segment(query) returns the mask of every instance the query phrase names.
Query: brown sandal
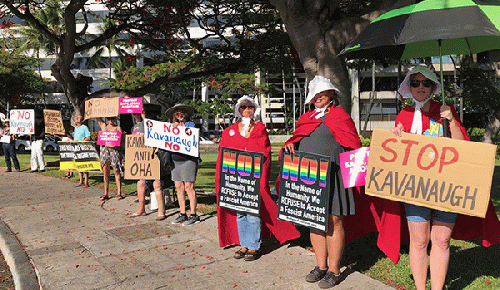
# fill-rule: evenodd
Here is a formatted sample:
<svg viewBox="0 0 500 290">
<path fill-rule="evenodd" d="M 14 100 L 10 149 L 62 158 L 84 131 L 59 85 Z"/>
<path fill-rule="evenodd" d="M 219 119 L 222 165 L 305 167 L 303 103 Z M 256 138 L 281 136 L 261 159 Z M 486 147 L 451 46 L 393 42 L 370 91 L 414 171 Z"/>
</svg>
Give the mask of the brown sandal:
<svg viewBox="0 0 500 290">
<path fill-rule="evenodd" d="M 248 251 L 248 249 L 246 248 L 241 248 L 241 249 L 235 252 L 234 257 L 236 259 L 240 259 L 244 258 L 246 254 Z M 245 251 L 241 251 L 244 249 L 245 249 Z"/>
</svg>

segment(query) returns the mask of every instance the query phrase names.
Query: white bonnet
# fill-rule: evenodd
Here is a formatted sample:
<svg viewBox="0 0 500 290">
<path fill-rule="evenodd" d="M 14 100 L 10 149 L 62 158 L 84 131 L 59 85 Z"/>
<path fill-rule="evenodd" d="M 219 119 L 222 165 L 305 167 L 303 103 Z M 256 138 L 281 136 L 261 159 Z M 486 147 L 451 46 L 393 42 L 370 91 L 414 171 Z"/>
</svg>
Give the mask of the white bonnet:
<svg viewBox="0 0 500 290">
<path fill-rule="evenodd" d="M 239 110 L 241 105 L 246 101 L 250 102 L 255 108 L 254 115 L 256 115 L 258 110 L 260 109 L 260 107 L 255 101 L 255 100 L 247 95 L 245 95 L 238 99 L 238 100 L 235 106 L 235 117 L 237 118 L 241 118 L 243 117 L 240 112 Z"/>
<path fill-rule="evenodd" d="M 409 84 L 411 75 L 415 74 L 420 73 L 426 77 L 428 79 L 432 81 L 436 84 L 436 88 L 434 92 L 431 94 L 437 94 L 441 93 L 441 85 L 435 73 L 427 67 L 419 65 L 411 68 L 403 81 L 400 85 L 398 92 L 405 98 L 413 98 L 413 97 L 410 90 L 410 86 Z"/>
<path fill-rule="evenodd" d="M 315 76 L 313 80 L 310 81 L 309 86 L 309 91 L 305 101 L 305 105 L 312 101 L 315 95 L 324 91 L 333 90 L 337 93 L 335 94 L 340 94 L 340 92 L 330 81 L 330 80 L 322 76 Z"/>
</svg>

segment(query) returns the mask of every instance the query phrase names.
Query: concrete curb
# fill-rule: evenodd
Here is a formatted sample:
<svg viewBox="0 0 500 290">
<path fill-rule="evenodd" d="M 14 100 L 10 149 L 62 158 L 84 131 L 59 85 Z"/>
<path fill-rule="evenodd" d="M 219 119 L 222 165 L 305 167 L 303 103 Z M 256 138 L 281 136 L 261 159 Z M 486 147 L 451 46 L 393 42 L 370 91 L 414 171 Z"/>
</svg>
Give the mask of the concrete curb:
<svg viewBox="0 0 500 290">
<path fill-rule="evenodd" d="M 38 279 L 33 266 L 30 262 L 29 259 L 20 242 L 16 236 L 6 224 L 0 219 L 0 250 L 4 256 L 12 274 L 14 280 L 15 288 L 21 290 L 36 289 L 40 289 Z"/>
</svg>

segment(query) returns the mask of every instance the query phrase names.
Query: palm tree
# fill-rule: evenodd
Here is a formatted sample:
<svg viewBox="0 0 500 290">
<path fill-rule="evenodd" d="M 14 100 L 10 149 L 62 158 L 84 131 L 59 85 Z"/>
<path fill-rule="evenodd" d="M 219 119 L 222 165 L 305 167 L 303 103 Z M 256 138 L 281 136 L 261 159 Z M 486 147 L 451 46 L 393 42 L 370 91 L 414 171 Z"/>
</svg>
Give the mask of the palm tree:
<svg viewBox="0 0 500 290">
<path fill-rule="evenodd" d="M 129 45 L 128 40 L 120 38 L 116 35 L 103 42 L 100 46 L 96 46 L 95 51 L 90 57 L 87 64 L 87 68 L 97 68 L 101 64 L 109 65 L 109 78 L 111 78 L 113 69 L 112 56 L 113 51 L 122 59 L 129 54 L 126 49 Z M 115 20 L 113 20 L 109 18 L 105 18 L 100 29 L 103 31 L 113 26 Z M 109 62 L 110 63 L 106 63 L 106 60 L 103 56 L 106 49 Z"/>
</svg>

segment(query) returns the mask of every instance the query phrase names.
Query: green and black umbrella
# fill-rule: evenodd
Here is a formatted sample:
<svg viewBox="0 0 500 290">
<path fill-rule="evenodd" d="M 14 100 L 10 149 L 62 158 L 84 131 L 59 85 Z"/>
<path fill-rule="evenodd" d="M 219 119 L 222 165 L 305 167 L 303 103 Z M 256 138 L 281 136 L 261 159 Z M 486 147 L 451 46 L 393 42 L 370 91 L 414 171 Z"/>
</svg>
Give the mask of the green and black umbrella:
<svg viewBox="0 0 500 290">
<path fill-rule="evenodd" d="M 361 58 L 372 59 L 379 59 L 390 58 L 400 60 L 436 56 L 440 56 L 441 68 L 441 82 L 443 86 L 442 65 L 441 55 L 460 55 L 473 54 L 490 50 L 500 49 L 500 0 L 429 0 L 387 12 L 376 19 L 359 34 L 339 55 L 349 59 Z"/>
</svg>

